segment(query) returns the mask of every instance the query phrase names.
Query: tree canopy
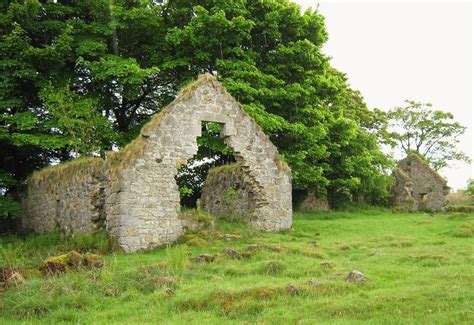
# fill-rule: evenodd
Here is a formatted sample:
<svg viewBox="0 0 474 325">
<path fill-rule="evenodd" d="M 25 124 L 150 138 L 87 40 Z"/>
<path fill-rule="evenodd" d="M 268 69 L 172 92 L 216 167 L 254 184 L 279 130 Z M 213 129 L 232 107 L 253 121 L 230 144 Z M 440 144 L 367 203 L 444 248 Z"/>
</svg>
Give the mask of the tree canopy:
<svg viewBox="0 0 474 325">
<path fill-rule="evenodd" d="M 458 150 L 456 146 L 459 142 L 459 137 L 465 132 L 466 128 L 459 123 L 454 121 L 454 116 L 450 113 L 432 109 L 432 104 L 428 103 L 422 103 L 408 99 L 405 107 L 397 107 L 391 110 L 387 113 L 388 125 L 387 139 L 395 146 L 400 148 L 407 155 L 414 152 L 424 157 L 435 171 L 447 166 L 449 162 L 454 160 L 471 161 L 463 152 Z"/>
<path fill-rule="evenodd" d="M 271 138 L 293 170 L 293 186 L 297 189 L 316 188 L 320 194 L 328 194 L 334 203 L 360 196 L 371 202 L 382 202 L 387 196 L 384 171 L 389 162 L 380 150 L 373 127 L 375 116 L 366 106 L 361 95 L 350 88 L 344 74 L 331 67 L 329 58 L 320 51 L 327 38 L 323 17 L 311 9 L 302 13 L 300 7 L 286 0 L 266 1 L 237 0 L 171 1 L 137 0 L 83 0 L 73 1 L 7 0 L 0 5 L 0 186 L 3 200 L 13 201 L 29 173 L 50 163 L 90 155 L 103 155 L 107 150 L 124 145 L 137 135 L 139 129 L 148 119 L 171 101 L 182 86 L 206 71 L 217 76 Z"/>
</svg>

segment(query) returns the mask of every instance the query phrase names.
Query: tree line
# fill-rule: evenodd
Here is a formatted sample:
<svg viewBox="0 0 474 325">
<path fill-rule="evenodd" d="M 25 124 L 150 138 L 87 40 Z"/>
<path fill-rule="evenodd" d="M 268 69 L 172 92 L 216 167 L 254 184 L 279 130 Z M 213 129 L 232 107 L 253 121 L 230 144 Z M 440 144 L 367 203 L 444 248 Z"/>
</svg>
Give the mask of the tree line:
<svg viewBox="0 0 474 325">
<path fill-rule="evenodd" d="M 390 176 L 388 172 L 393 165 L 392 159 L 382 152 L 380 144 L 407 141 L 399 132 L 389 130 L 389 122 L 397 120 L 396 111 L 390 116 L 378 110 L 369 110 L 359 92 L 351 88 L 344 73 L 333 68 L 328 57 L 321 50 L 328 37 L 322 15 L 312 10 L 301 11 L 300 7 L 287 0 L 264 1 L 252 0 L 182 0 L 168 1 L 146 0 L 6 0 L 0 6 L 0 216 L 20 215 L 19 197 L 29 173 L 48 164 L 90 155 L 105 156 L 106 151 L 122 147 L 134 138 L 150 117 L 171 102 L 181 87 L 205 71 L 214 74 L 266 132 L 292 169 L 294 190 L 316 189 L 319 195 L 327 196 L 333 207 L 359 199 L 371 204 L 386 204 L 389 199 Z M 202 146 L 212 147 L 212 143 L 203 141 Z M 409 151 L 420 148 L 409 145 Z"/>
</svg>

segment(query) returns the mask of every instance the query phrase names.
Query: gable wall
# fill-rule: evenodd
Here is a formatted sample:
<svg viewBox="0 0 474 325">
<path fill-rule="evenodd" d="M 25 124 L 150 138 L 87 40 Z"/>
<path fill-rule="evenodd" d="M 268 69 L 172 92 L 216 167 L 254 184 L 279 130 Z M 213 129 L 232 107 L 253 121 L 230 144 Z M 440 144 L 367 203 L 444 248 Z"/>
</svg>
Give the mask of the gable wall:
<svg viewBox="0 0 474 325">
<path fill-rule="evenodd" d="M 445 180 L 418 157 L 414 156 L 410 156 L 399 162 L 398 167 L 403 173 L 397 177 L 397 182 L 399 187 L 405 186 L 409 191 L 414 201 L 411 210 L 422 210 L 441 211 L 444 207 L 448 192 L 448 188 Z M 401 200 L 401 191 L 396 196 L 395 200 Z M 402 179 L 404 175 L 406 179 Z"/>
<path fill-rule="evenodd" d="M 180 165 L 185 163 L 197 153 L 198 148 L 196 140 L 201 134 L 201 122 L 206 121 L 223 123 L 222 135 L 226 144 L 233 149 L 237 161 L 248 176 L 254 190 L 256 206 L 255 215 L 249 222 L 259 228 L 271 231 L 286 229 L 291 226 L 292 213 L 291 206 L 291 171 L 277 167 L 278 153 L 276 148 L 260 128 L 222 88 L 214 83 L 201 80 L 192 90 L 173 103 L 167 112 L 161 116 L 158 124 L 153 122 L 142 131 L 142 136 L 147 143 L 143 155 L 121 172 L 122 189 L 118 199 L 120 203 L 118 243 L 128 251 L 144 249 L 175 241 L 183 232 L 181 222 L 179 218 L 180 202 L 178 187 L 174 178 Z"/>
</svg>

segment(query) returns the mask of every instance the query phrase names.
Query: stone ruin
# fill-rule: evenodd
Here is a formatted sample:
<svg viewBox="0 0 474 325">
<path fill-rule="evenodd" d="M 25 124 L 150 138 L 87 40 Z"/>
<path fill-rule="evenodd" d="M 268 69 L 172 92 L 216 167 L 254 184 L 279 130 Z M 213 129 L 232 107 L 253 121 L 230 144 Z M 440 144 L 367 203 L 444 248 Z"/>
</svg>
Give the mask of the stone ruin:
<svg viewBox="0 0 474 325">
<path fill-rule="evenodd" d="M 153 117 L 143 128 L 138 138 L 118 152 L 111 152 L 105 160 L 100 158 L 88 158 L 48 167 L 32 175 L 28 180 L 28 188 L 23 203 L 26 214 L 21 223 L 24 229 L 39 232 L 59 230 L 69 235 L 104 228 L 124 251 L 131 252 L 155 247 L 174 242 L 183 234 L 183 222 L 180 218 L 180 195 L 175 179 L 178 169 L 198 152 L 197 137 L 201 136 L 201 126 L 203 122 L 216 122 L 221 124 L 221 135 L 226 145 L 233 150 L 237 163 L 238 176 L 222 176 L 225 184 L 225 177 L 236 178 L 243 188 L 237 188 L 236 192 L 240 191 L 235 212 L 243 216 L 252 226 L 267 231 L 277 231 L 290 228 L 292 224 L 291 172 L 287 165 L 279 159 L 278 151 L 263 131 L 238 103 L 211 74 L 200 75 L 197 81 L 185 88 L 171 104 Z M 205 193 L 204 206 L 211 212 L 226 211 L 226 201 L 212 198 L 216 191 Z M 219 183 L 218 172 L 210 175 Z"/>
<path fill-rule="evenodd" d="M 247 220 L 251 220 L 255 216 L 257 204 L 254 197 L 250 180 L 247 179 L 243 166 L 239 163 L 229 165 L 225 165 L 213 168 L 209 172 L 202 190 L 201 200 L 200 202 L 202 209 L 215 216 L 232 218 L 241 217 Z"/>
<path fill-rule="evenodd" d="M 298 210 L 302 212 L 326 212 L 330 210 L 329 204 L 327 198 L 323 196 L 317 194 L 315 188 L 309 188 L 306 192 L 301 201 L 298 205 Z"/>
<path fill-rule="evenodd" d="M 399 161 L 393 173 L 395 178 L 395 184 L 392 190 L 394 202 L 394 206 L 398 209 L 404 211 L 442 211 L 445 205 L 446 197 L 449 192 L 449 188 L 445 179 L 440 176 L 437 172 L 430 168 L 428 164 L 415 154 L 411 154 L 404 159 Z"/>
</svg>

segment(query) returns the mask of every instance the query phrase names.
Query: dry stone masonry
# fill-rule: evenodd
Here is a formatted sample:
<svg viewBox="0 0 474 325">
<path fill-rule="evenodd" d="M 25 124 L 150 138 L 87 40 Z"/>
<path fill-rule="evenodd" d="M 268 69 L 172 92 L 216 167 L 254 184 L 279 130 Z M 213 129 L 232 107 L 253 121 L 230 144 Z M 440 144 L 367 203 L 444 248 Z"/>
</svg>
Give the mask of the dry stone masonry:
<svg viewBox="0 0 474 325">
<path fill-rule="evenodd" d="M 104 205 L 106 180 L 105 167 L 103 159 L 92 158 L 74 161 L 56 166 L 49 167 L 29 178 L 28 185 L 28 196 L 22 201 L 27 215 L 22 221 L 23 227 L 40 233 L 56 229 L 68 235 L 89 232 L 104 227 L 105 223 Z"/>
<path fill-rule="evenodd" d="M 302 211 L 303 212 L 321 212 L 328 211 L 330 210 L 327 198 L 322 196 L 318 196 L 314 188 L 309 188 L 306 194 L 301 202 L 298 206 L 298 210 Z"/>
<path fill-rule="evenodd" d="M 217 217 L 221 216 L 234 218 L 235 217 L 241 217 L 250 222 L 255 216 L 257 204 L 256 197 L 256 193 L 258 189 L 254 188 L 252 180 L 247 177 L 242 165 L 238 163 L 237 164 L 227 165 L 216 167 L 210 170 L 202 190 L 201 201 L 202 209 Z"/>
<path fill-rule="evenodd" d="M 394 172 L 396 182 L 392 191 L 394 195 L 394 204 L 398 209 L 406 211 L 443 211 L 446 200 L 446 196 L 449 192 L 449 188 L 445 179 L 444 179 L 416 154 L 412 154 L 399 162 Z"/>
<path fill-rule="evenodd" d="M 115 239 L 122 249 L 128 252 L 146 249 L 173 242 L 183 234 L 183 225 L 179 217 L 180 199 L 175 177 L 178 168 L 197 153 L 198 147 L 196 140 L 201 134 L 201 122 L 216 122 L 222 124 L 221 135 L 226 143 L 233 151 L 243 178 L 245 191 L 252 194 L 241 198 L 248 222 L 258 228 L 268 231 L 276 231 L 289 228 L 292 223 L 291 172 L 286 164 L 279 160 L 278 151 L 261 129 L 236 101 L 211 74 L 200 75 L 198 80 L 183 90 L 174 102 L 153 117 L 151 121 L 143 128 L 139 137 L 122 150 L 109 154 L 106 160 L 96 158 L 80 160 L 47 168 L 32 175 L 28 183 L 28 191 L 24 201 L 26 215 L 22 223 L 25 228 L 40 232 L 59 229 L 71 234 L 90 231 L 105 226 L 111 237 Z"/>
</svg>

